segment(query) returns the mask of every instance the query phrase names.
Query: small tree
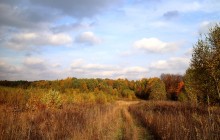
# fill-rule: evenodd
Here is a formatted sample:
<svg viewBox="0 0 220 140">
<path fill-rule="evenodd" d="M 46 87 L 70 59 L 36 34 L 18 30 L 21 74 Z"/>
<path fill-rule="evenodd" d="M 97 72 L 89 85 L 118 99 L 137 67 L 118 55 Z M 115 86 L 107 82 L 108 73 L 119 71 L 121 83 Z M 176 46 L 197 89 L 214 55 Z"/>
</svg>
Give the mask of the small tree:
<svg viewBox="0 0 220 140">
<path fill-rule="evenodd" d="M 150 78 L 149 81 L 148 87 L 150 92 L 149 95 L 149 99 L 152 100 L 150 99 L 155 100 L 165 100 L 167 99 L 166 94 L 165 85 L 164 83 L 161 79 L 157 78 Z"/>
</svg>

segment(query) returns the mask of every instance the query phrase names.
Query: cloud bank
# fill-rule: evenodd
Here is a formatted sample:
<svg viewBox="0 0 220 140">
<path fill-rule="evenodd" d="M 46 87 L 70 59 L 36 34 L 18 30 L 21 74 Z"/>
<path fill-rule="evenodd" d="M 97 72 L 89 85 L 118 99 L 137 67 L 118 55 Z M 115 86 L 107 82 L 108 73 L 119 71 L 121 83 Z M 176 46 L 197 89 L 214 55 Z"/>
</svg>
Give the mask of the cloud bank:
<svg viewBox="0 0 220 140">
<path fill-rule="evenodd" d="M 139 50 L 144 50 L 145 52 L 152 53 L 165 53 L 176 50 L 177 48 L 178 50 L 179 45 L 178 43 L 174 43 L 164 42 L 156 38 L 144 38 L 139 40 L 138 39 L 135 43 L 134 41 L 134 48 L 141 49 Z"/>
</svg>

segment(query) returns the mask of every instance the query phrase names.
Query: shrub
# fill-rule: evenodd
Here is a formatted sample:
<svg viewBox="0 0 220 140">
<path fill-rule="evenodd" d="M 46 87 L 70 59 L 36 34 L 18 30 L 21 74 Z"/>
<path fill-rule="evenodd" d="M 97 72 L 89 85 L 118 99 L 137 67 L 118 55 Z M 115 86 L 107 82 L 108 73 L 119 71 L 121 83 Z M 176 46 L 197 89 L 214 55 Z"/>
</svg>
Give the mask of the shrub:
<svg viewBox="0 0 220 140">
<path fill-rule="evenodd" d="M 100 92 L 96 94 L 96 103 L 103 104 L 107 103 L 108 99 L 107 101 L 107 95 L 102 92 Z"/>
<path fill-rule="evenodd" d="M 135 94 L 133 90 L 128 89 L 124 89 L 122 92 L 122 97 L 130 99 L 130 100 L 135 99 Z"/>
<path fill-rule="evenodd" d="M 59 92 L 54 90 L 49 90 L 48 93 L 45 94 L 41 100 L 43 104 L 44 103 L 47 107 L 51 107 L 60 108 L 62 105 L 62 100 L 61 96 Z"/>
</svg>

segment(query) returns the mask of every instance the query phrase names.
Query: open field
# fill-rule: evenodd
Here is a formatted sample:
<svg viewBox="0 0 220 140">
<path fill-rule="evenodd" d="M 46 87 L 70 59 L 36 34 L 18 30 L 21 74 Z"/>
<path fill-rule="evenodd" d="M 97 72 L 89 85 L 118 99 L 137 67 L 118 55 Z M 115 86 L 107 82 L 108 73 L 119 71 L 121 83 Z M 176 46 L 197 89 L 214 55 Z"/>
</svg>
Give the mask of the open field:
<svg viewBox="0 0 220 140">
<path fill-rule="evenodd" d="M 116 101 L 115 103 L 107 104 L 74 104 L 66 106 L 61 109 L 49 109 L 29 111 L 18 111 L 14 108 L 9 107 L 1 104 L 0 110 L 1 114 L 0 123 L 0 139 L 77 139 L 75 140 L 82 139 L 100 139 L 98 140 L 107 139 L 136 139 L 143 138 L 142 132 L 146 130 L 138 130 L 140 127 L 137 126 L 132 117 L 128 111 L 128 107 L 137 103 L 137 101 Z"/>
<path fill-rule="evenodd" d="M 0 96 L 0 139 L 58 139 L 62 139 L 85 140 L 89 139 L 100 140 L 131 140 L 154 139 L 175 140 L 180 139 L 211 139 L 216 140 L 220 139 L 220 108 L 217 106 L 197 106 L 185 103 L 170 101 L 155 101 L 131 100 L 120 100 L 104 94 L 93 93 L 78 93 L 74 90 L 67 90 L 72 93 L 62 93 L 52 90 L 36 88 L 32 89 L 1 87 Z"/>
</svg>

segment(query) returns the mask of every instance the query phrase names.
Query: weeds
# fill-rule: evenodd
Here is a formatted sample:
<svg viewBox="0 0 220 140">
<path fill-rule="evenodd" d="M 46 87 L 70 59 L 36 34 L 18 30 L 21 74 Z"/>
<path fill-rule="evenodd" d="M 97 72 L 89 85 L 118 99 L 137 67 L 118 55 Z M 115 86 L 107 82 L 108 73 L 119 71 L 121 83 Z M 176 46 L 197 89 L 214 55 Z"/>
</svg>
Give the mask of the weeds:
<svg viewBox="0 0 220 140">
<path fill-rule="evenodd" d="M 209 139 L 216 140 L 220 139 L 220 120 L 219 122 L 220 114 L 220 108 L 211 110 L 211 116 L 207 110 L 207 107 L 198 107 L 186 104 L 176 102 L 159 101 L 155 102 L 151 102 L 143 103 L 129 107 L 129 111 L 139 118 L 144 125 L 149 128 L 154 135 L 156 139 L 172 140 L 183 139 L 189 139 L 196 140 Z"/>
<path fill-rule="evenodd" d="M 11 110 L 4 106 L 1 106 L 0 111 L 1 111 L 0 118 L 0 139 L 101 139 L 111 139 L 115 134 L 115 126 L 117 126 L 117 121 L 116 123 L 118 117 L 117 112 L 111 112 L 115 110 L 113 105 L 88 104 L 72 104 L 65 107 L 61 109 L 47 109 L 43 111 L 35 111 L 15 112 Z"/>
</svg>

